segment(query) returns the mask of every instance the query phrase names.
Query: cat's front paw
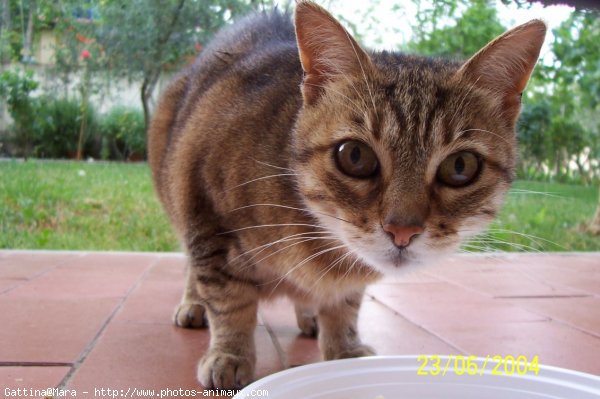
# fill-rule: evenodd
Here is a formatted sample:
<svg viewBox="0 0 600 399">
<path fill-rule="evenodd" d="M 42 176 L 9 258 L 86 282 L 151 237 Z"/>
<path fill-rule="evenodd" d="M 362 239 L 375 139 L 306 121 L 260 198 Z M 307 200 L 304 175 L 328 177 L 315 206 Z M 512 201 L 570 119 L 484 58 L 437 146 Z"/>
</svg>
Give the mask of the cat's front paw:
<svg viewBox="0 0 600 399">
<path fill-rule="evenodd" d="M 359 357 L 372 356 L 376 354 L 375 350 L 371 346 L 363 344 L 361 344 L 354 347 L 345 349 L 337 353 L 330 354 L 331 357 L 326 360 L 342 359 Z"/>
<path fill-rule="evenodd" d="M 253 358 L 236 355 L 216 350 L 211 350 L 199 361 L 197 377 L 199 381 L 205 388 L 212 389 L 239 389 L 250 383 L 254 377 L 254 364 L 255 362 Z"/>
<path fill-rule="evenodd" d="M 183 302 L 178 305 L 175 311 L 173 319 L 176 326 L 184 328 L 203 328 L 208 326 L 208 322 L 206 316 L 204 307 L 202 305 L 195 303 Z"/>
</svg>

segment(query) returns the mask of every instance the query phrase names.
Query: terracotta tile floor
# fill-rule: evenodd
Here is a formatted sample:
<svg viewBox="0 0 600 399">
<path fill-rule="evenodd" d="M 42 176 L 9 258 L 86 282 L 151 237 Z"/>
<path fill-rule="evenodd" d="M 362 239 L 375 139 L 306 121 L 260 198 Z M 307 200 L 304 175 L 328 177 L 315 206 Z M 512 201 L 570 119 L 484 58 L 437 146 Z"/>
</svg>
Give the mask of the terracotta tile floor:
<svg viewBox="0 0 600 399">
<path fill-rule="evenodd" d="M 1 396 L 6 395 L 5 389 L 58 387 L 77 390 L 78 397 L 94 397 L 94 389 L 201 389 L 195 379 L 195 364 L 207 347 L 209 338 L 207 330 L 187 330 L 175 328 L 170 321 L 171 314 L 180 297 L 184 276 L 184 257 L 177 254 L 155 254 L 0 251 L 0 380 Z M 424 354 L 524 355 L 529 358 L 538 355 L 541 363 L 600 375 L 600 253 L 589 254 L 535 255 L 455 256 L 445 261 L 370 287 L 360 315 L 360 328 L 364 341 L 374 346 L 381 355 Z M 320 360 L 315 340 L 299 335 L 291 305 L 285 299 L 262 305 L 256 335 L 258 354 L 257 375 L 261 377 L 282 369 Z"/>
</svg>

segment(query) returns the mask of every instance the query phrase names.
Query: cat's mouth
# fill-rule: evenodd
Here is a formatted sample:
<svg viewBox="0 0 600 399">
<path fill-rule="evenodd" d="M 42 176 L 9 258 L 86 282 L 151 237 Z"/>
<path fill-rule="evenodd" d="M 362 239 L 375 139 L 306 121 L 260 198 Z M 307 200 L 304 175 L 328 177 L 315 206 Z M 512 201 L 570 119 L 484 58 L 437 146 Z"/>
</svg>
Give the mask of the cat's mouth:
<svg viewBox="0 0 600 399">
<path fill-rule="evenodd" d="M 376 251 L 363 250 L 356 251 L 358 256 L 372 269 L 383 274 L 388 274 L 397 270 L 406 268 L 409 266 L 420 263 L 408 249 L 392 248 L 384 251 Z"/>
</svg>

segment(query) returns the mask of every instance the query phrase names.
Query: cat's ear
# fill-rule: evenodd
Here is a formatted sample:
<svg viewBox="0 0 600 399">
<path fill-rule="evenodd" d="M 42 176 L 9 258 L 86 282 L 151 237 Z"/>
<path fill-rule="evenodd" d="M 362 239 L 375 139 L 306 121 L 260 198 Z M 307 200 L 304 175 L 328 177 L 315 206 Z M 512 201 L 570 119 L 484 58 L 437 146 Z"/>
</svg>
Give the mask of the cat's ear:
<svg viewBox="0 0 600 399">
<path fill-rule="evenodd" d="M 521 95 L 524 90 L 539 56 L 540 50 L 545 38 L 546 26 L 541 20 L 533 20 L 508 31 L 495 39 L 478 52 L 462 66 L 459 72 L 460 79 L 466 79 L 474 85 L 488 90 L 502 102 L 503 112 L 509 119 L 510 123 L 515 123 L 520 110 Z"/>
<path fill-rule="evenodd" d="M 340 77 L 359 74 L 363 74 L 370 65 L 372 60 L 335 18 L 325 10 L 311 1 L 299 1 L 296 7 L 295 16 L 295 27 L 300 59 L 305 76 L 302 86 L 302 90 L 304 101 L 309 104 L 313 103 L 319 98 L 323 91 L 326 83 Z"/>
</svg>

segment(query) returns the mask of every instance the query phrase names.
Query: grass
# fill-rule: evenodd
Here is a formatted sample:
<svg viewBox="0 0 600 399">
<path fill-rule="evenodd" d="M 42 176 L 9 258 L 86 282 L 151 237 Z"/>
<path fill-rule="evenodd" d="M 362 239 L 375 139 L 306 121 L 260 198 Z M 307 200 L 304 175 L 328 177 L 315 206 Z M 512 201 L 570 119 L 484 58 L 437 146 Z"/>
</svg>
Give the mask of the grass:
<svg viewBox="0 0 600 399">
<path fill-rule="evenodd" d="M 149 169 L 146 164 L 100 163 L 85 163 L 31 160 L 26 162 L 0 161 L 0 248 L 32 249 L 109 250 L 140 251 L 177 251 L 179 245 L 153 190 Z M 518 181 L 509 196 L 498 221 L 491 228 L 490 232 L 467 250 L 544 251 L 600 251 L 600 239 L 580 231 L 579 226 L 593 215 L 597 201 L 597 188 L 561 184 Z"/>
<path fill-rule="evenodd" d="M 535 252 L 542 251 L 600 251 L 600 238 L 582 231 L 581 226 L 588 222 L 594 214 L 598 199 L 598 186 L 587 186 L 526 181 L 517 181 L 508 195 L 504 206 L 497 220 L 490 228 L 488 236 L 496 242 L 491 247 L 498 250 Z"/>
<path fill-rule="evenodd" d="M 0 161 L 0 248 L 40 249 L 105 250 L 141 251 L 173 251 L 179 248 L 174 234 L 160 206 L 153 189 L 149 169 L 146 164 L 100 163 L 82 163 L 58 161 L 43 161 L 31 160 L 26 162 Z"/>
</svg>

